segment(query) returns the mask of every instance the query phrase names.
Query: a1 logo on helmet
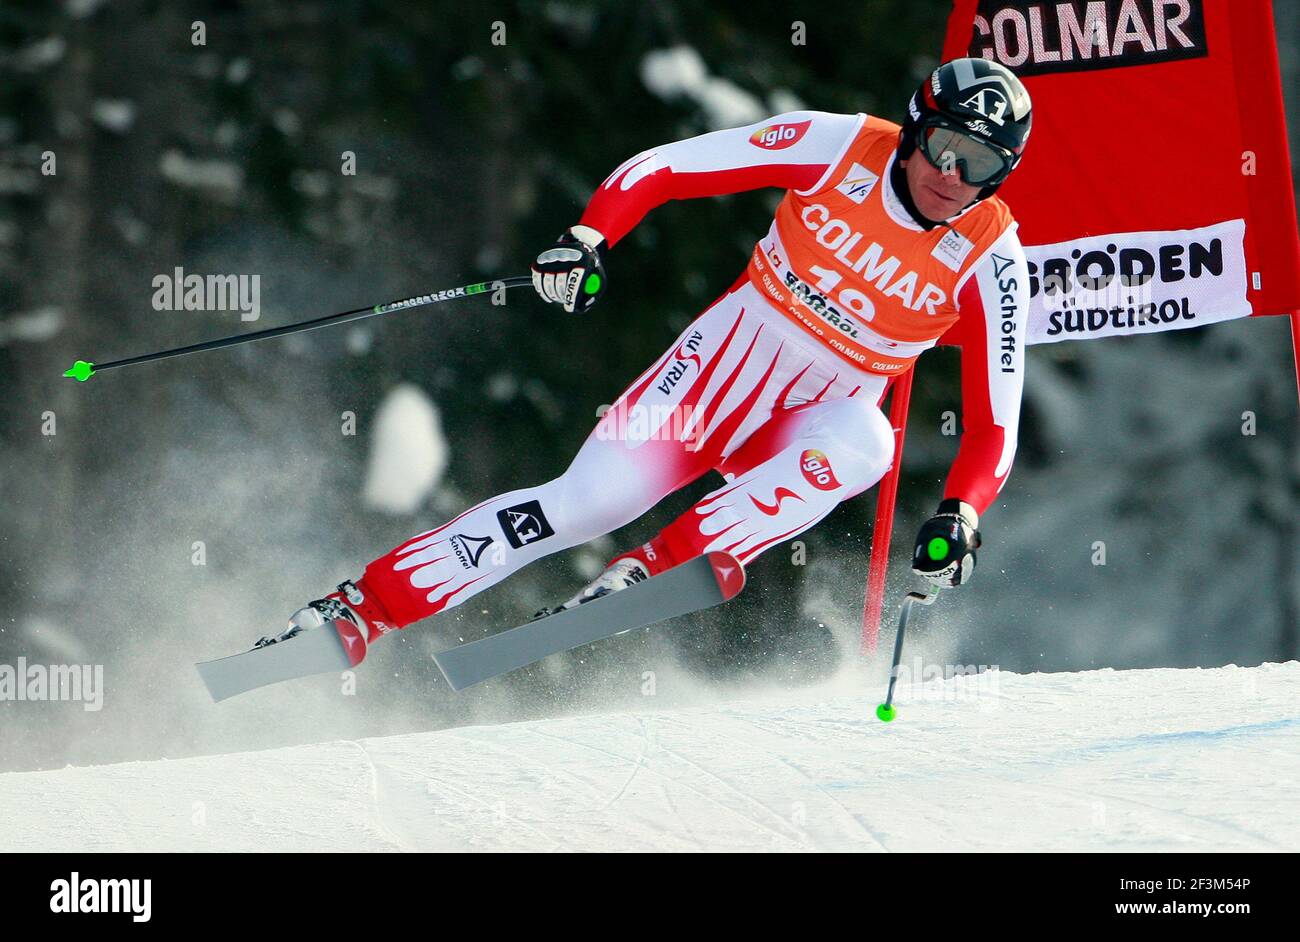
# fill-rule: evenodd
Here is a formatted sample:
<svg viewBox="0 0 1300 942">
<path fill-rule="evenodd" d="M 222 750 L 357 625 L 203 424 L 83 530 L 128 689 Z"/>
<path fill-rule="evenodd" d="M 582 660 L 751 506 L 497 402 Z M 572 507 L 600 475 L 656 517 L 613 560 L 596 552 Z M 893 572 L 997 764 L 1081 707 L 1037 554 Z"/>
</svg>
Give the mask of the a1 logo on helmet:
<svg viewBox="0 0 1300 942">
<path fill-rule="evenodd" d="M 970 109 L 980 114 L 999 125 L 1004 125 L 1004 116 L 1009 108 L 1009 103 L 1005 96 L 998 88 L 986 87 L 978 90 L 960 103 L 962 107 Z"/>
</svg>

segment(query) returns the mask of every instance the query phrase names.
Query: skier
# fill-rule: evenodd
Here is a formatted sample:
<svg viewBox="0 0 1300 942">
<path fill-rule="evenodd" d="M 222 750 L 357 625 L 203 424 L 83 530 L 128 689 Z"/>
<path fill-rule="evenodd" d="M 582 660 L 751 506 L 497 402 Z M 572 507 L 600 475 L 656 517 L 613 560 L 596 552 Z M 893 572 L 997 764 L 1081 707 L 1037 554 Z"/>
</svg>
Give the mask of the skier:
<svg viewBox="0 0 1300 942">
<path fill-rule="evenodd" d="M 571 313 L 585 314 L 607 290 L 603 256 L 650 210 L 666 201 L 778 186 L 786 191 L 769 230 L 756 244 L 746 270 L 604 414 L 566 471 L 551 481 L 492 497 L 371 562 L 361 577 L 293 614 L 287 635 L 333 622 L 347 642 L 357 646 L 457 605 L 542 556 L 577 545 L 632 522 L 665 496 L 714 469 L 725 482 L 643 545 L 616 556 L 591 584 L 548 614 L 632 585 L 705 552 L 724 549 L 745 565 L 769 547 L 811 528 L 839 503 L 873 486 L 892 465 L 895 435 L 880 407 L 890 383 L 941 339 L 962 346 L 963 436 L 936 513 L 919 529 L 913 570 L 936 583 L 955 587 L 971 579 L 980 538 L 977 522 L 1007 478 L 1015 450 L 1024 368 L 1028 270 L 1011 212 L 994 194 L 1021 158 L 1032 123 L 1029 93 L 1009 70 L 988 60 L 967 58 L 944 63 L 917 89 L 902 126 L 872 116 L 801 111 L 647 150 L 625 161 L 600 185 L 583 214 L 531 267 L 539 296 Z"/>
</svg>

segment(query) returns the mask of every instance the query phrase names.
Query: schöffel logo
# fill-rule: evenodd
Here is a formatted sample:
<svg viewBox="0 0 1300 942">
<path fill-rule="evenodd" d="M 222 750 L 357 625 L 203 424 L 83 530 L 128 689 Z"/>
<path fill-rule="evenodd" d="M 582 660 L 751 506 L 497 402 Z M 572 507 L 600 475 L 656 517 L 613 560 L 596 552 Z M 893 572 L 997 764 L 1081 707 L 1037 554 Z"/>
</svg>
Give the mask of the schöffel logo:
<svg viewBox="0 0 1300 942">
<path fill-rule="evenodd" d="M 1207 56 L 1203 0 L 1027 0 L 979 0 L 969 54 L 1002 63 L 1020 76 L 1144 65 Z"/>
<path fill-rule="evenodd" d="M 1017 329 L 1017 316 L 1020 310 L 1015 292 L 1019 286 L 1015 277 L 1014 260 L 1001 256 L 996 253 L 990 253 L 994 268 L 994 275 L 1000 295 L 999 300 L 1001 316 L 1000 327 L 1000 355 L 1001 373 L 1016 373 Z M 1004 277 L 1010 268 L 1010 275 Z"/>
<path fill-rule="evenodd" d="M 809 449 L 802 452 L 800 459 L 800 467 L 804 477 L 809 483 L 820 490 L 829 491 L 841 486 L 831 468 L 829 460 L 823 451 L 815 449 Z"/>
<path fill-rule="evenodd" d="M 464 569 L 477 568 L 484 552 L 494 541 L 492 536 L 475 537 L 463 534 L 456 534 L 449 539 L 458 560 Z"/>
<path fill-rule="evenodd" d="M 811 123 L 810 119 L 801 122 L 774 124 L 763 128 L 756 132 L 750 137 L 749 142 L 755 146 L 770 150 L 776 150 L 788 148 L 798 142 L 806 132 Z"/>
</svg>

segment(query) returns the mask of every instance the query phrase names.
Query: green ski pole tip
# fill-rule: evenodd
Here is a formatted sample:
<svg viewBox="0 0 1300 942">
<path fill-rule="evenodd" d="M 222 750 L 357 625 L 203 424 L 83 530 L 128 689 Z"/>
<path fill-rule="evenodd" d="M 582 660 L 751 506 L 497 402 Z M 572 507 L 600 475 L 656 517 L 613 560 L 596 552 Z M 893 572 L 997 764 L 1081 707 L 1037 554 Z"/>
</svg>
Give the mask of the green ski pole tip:
<svg viewBox="0 0 1300 942">
<path fill-rule="evenodd" d="M 876 714 L 879 720 L 887 723 L 892 721 L 896 716 L 896 709 L 891 705 L 881 703 L 876 710 Z"/>
<path fill-rule="evenodd" d="M 64 372 L 63 376 L 73 378 L 80 382 L 84 382 L 94 374 L 93 363 L 81 360 L 77 360 L 72 367 Z"/>
</svg>

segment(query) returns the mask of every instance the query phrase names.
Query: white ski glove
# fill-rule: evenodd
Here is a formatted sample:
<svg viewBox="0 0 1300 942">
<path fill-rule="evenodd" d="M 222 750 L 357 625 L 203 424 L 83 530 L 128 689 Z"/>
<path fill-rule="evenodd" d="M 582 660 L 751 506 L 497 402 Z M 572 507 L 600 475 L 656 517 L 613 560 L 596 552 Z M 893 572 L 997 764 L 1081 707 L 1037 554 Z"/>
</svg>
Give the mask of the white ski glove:
<svg viewBox="0 0 1300 942">
<path fill-rule="evenodd" d="M 535 290 L 545 301 L 561 305 L 568 312 L 585 313 L 603 295 L 606 280 L 602 257 L 606 242 L 602 234 L 591 227 L 579 225 L 569 229 L 550 247 L 539 254 L 531 269 Z"/>
</svg>

